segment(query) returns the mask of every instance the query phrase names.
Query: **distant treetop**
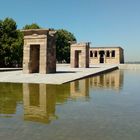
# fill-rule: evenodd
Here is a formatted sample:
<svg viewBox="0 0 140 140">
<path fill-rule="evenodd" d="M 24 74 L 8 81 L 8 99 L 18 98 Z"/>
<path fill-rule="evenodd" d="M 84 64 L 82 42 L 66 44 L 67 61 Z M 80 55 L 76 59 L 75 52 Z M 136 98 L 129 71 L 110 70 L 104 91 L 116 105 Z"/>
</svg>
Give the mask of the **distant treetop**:
<svg viewBox="0 0 140 140">
<path fill-rule="evenodd" d="M 30 24 L 27 24 L 22 28 L 26 30 L 31 29 L 41 29 L 41 28 L 38 24 L 34 23 Z"/>
</svg>

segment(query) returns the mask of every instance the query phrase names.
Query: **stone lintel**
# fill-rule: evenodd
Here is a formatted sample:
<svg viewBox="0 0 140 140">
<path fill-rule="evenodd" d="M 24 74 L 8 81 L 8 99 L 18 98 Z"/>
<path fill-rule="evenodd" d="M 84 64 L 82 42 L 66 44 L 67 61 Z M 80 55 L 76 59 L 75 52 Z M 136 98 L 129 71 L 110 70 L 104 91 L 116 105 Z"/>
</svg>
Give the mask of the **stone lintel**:
<svg viewBox="0 0 140 140">
<path fill-rule="evenodd" d="M 123 48 L 119 46 L 103 46 L 99 47 L 91 47 L 89 48 L 94 50 L 95 48 L 95 50 L 98 49 L 105 49 L 103 50 L 112 49 L 122 49 L 123 51 Z"/>
<path fill-rule="evenodd" d="M 83 43 L 76 43 L 71 45 L 71 47 L 78 47 L 89 46 L 90 42 L 85 42 Z"/>
<path fill-rule="evenodd" d="M 47 35 L 41 35 L 36 34 L 32 35 L 24 36 L 24 39 L 43 39 L 47 38 Z"/>
<path fill-rule="evenodd" d="M 42 34 L 46 35 L 48 34 L 52 35 L 56 34 L 56 31 L 55 30 L 47 29 L 30 29 L 28 30 L 21 30 L 22 33 L 23 31 L 24 36 L 34 35 L 38 34 L 36 35 L 44 35 Z"/>
</svg>

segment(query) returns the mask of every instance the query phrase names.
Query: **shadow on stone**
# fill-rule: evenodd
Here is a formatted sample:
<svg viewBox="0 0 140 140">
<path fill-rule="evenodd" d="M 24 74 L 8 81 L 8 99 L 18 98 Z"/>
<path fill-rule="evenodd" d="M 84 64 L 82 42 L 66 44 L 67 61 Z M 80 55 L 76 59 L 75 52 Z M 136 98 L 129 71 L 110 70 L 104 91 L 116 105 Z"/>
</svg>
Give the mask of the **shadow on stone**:
<svg viewBox="0 0 140 140">
<path fill-rule="evenodd" d="M 56 75 L 58 73 L 76 73 L 76 71 L 56 71 Z"/>
</svg>

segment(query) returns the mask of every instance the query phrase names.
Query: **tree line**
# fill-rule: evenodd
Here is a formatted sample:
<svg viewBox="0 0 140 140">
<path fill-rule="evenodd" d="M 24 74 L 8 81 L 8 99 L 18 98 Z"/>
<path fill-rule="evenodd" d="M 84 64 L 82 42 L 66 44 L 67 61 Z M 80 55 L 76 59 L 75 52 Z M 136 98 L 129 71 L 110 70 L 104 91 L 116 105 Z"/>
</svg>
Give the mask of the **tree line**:
<svg viewBox="0 0 140 140">
<path fill-rule="evenodd" d="M 23 54 L 23 34 L 17 27 L 16 21 L 11 18 L 5 18 L 4 20 L 0 20 L 0 67 L 20 67 L 22 66 Z M 57 62 L 64 62 L 69 63 L 70 61 L 70 42 L 76 41 L 76 39 L 74 35 L 70 32 L 64 29 L 59 29 L 57 30 L 56 39 L 56 56 Z M 22 29 L 26 30 L 31 29 L 41 29 L 42 27 L 35 23 L 31 23 L 33 24 L 26 24 Z"/>
</svg>

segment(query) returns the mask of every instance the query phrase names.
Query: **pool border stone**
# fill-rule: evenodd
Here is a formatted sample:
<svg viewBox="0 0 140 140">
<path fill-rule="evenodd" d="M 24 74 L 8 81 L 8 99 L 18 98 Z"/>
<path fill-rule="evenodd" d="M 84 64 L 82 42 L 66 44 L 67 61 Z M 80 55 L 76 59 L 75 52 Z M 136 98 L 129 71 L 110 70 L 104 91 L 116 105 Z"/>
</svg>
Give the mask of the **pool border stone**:
<svg viewBox="0 0 140 140">
<path fill-rule="evenodd" d="M 118 65 L 95 65 L 91 66 L 88 68 L 71 68 L 69 64 L 57 64 L 57 69 L 56 73 L 42 74 L 36 73 L 28 74 L 24 74 L 21 69 L 22 68 L 16 68 L 18 69 L 12 68 L 0 68 L 0 82 L 11 83 L 34 83 L 41 84 L 39 83 L 46 84 L 62 84 L 77 80 L 93 76 L 98 75 L 104 73 L 105 73 L 118 69 Z"/>
</svg>

